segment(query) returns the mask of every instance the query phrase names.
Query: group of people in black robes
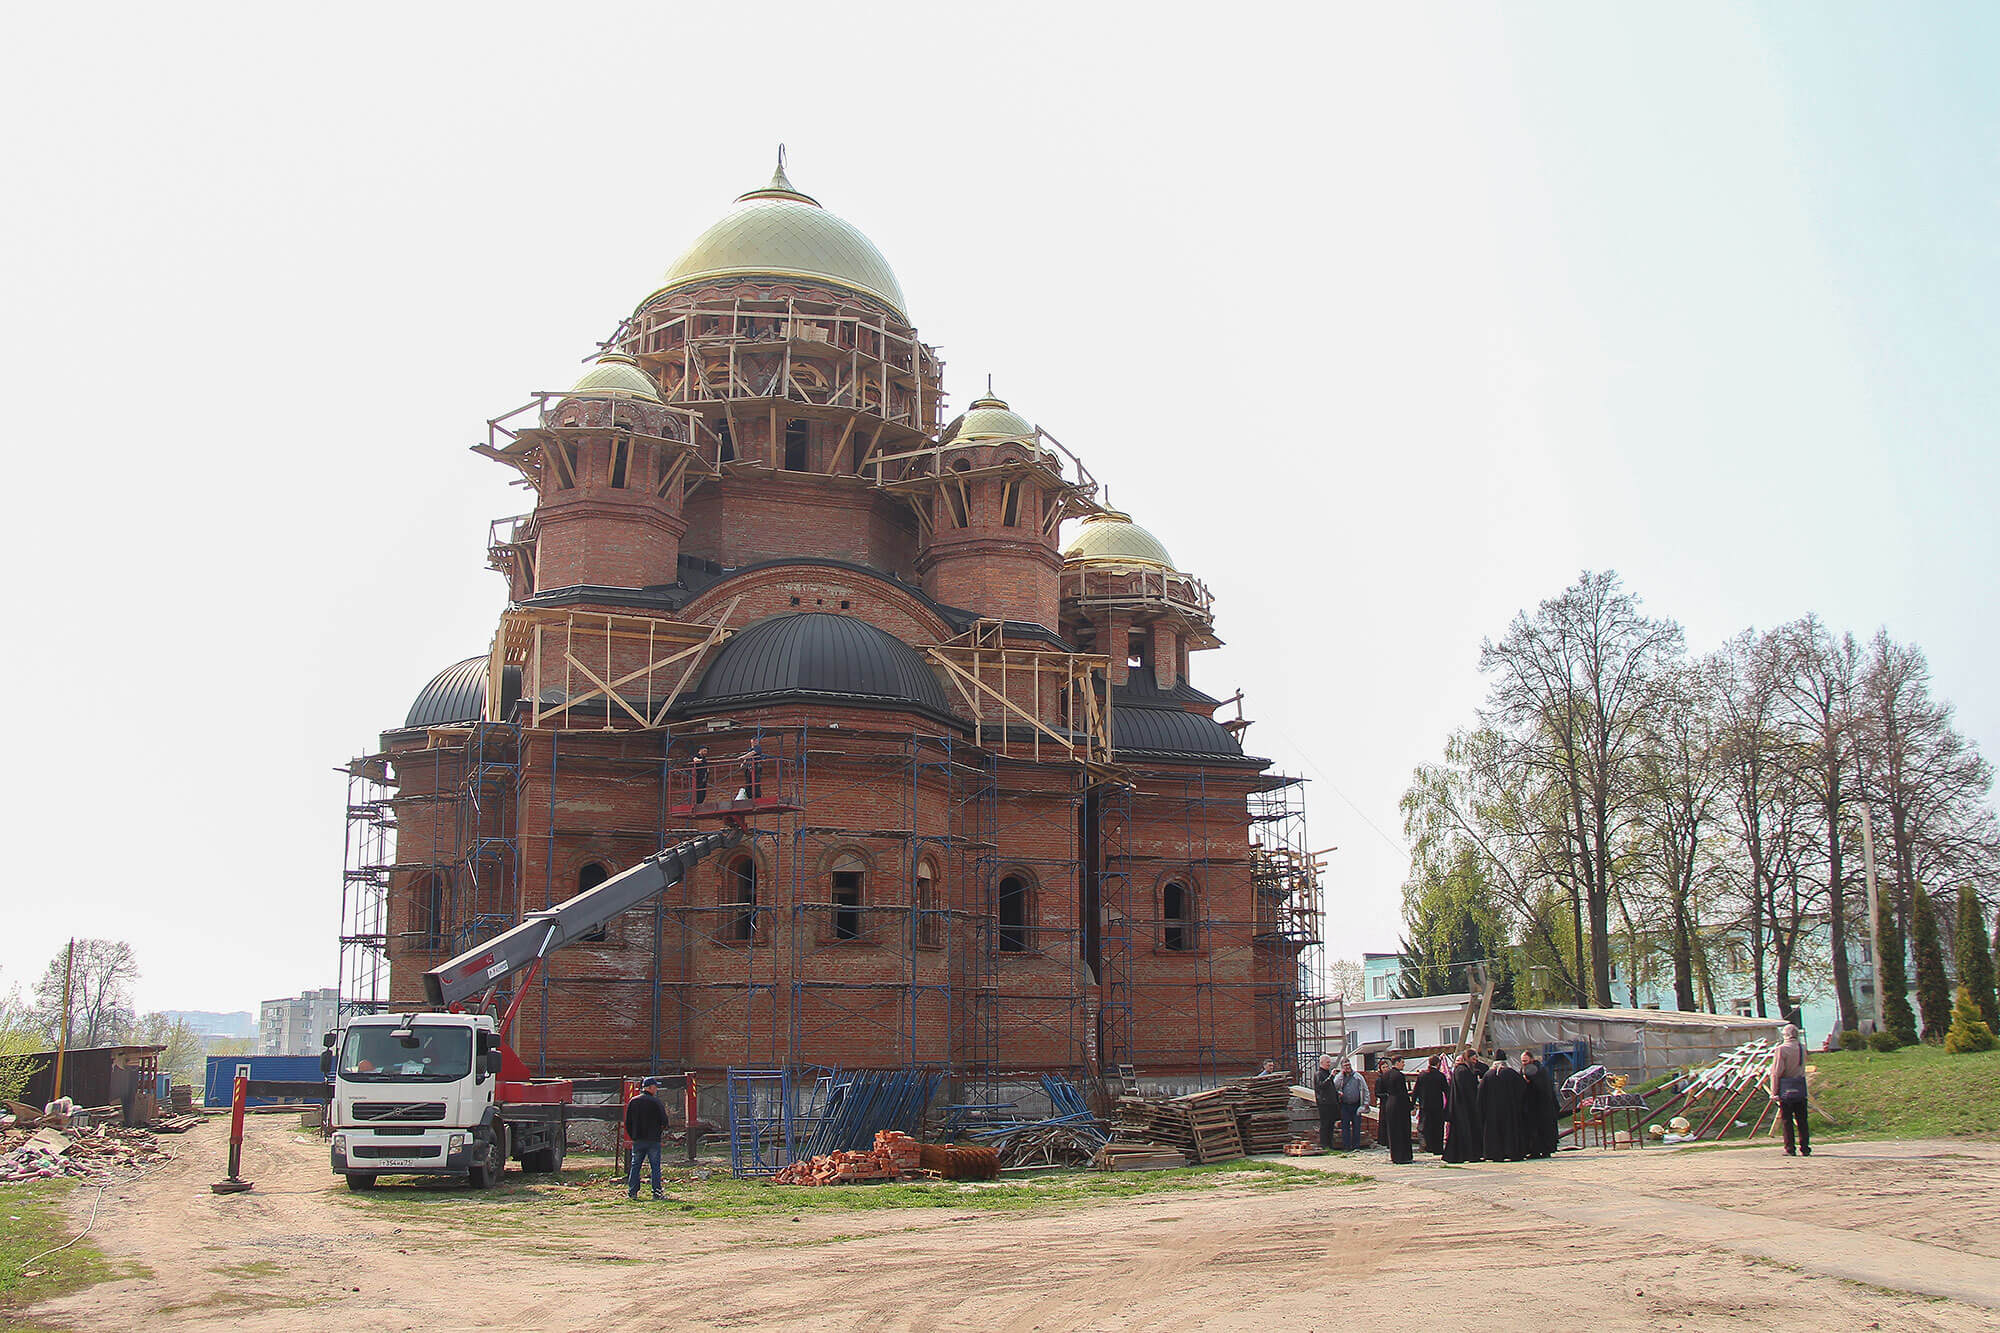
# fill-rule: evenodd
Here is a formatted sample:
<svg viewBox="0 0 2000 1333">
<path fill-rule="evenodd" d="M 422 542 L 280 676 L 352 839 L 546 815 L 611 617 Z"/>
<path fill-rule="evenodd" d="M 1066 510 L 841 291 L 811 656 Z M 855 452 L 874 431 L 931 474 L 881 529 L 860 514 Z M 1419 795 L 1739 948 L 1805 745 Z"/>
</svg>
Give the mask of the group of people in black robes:
<svg viewBox="0 0 2000 1333">
<path fill-rule="evenodd" d="M 1382 1142 L 1390 1151 L 1392 1163 L 1412 1161 L 1411 1111 L 1414 1103 L 1417 1121 L 1416 1135 L 1426 1153 L 1442 1156 L 1446 1162 L 1510 1161 L 1547 1157 L 1556 1152 L 1560 1141 L 1559 1105 L 1552 1076 L 1532 1052 L 1522 1052 L 1518 1069 L 1507 1061 L 1505 1051 L 1497 1051 L 1490 1065 L 1468 1050 L 1446 1074 L 1441 1056 L 1430 1056 L 1427 1067 L 1411 1081 L 1402 1071 L 1400 1059 L 1388 1057 L 1376 1085 Z"/>
</svg>

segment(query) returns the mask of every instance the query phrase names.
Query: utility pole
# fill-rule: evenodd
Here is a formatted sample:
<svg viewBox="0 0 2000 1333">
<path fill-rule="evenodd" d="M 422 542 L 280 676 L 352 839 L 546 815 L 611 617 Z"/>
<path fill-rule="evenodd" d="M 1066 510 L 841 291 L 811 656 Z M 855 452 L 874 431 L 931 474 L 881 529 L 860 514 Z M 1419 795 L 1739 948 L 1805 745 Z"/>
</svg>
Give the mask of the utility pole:
<svg viewBox="0 0 2000 1333">
<path fill-rule="evenodd" d="M 73 937 L 69 940 L 66 954 L 62 1014 L 51 1091 L 51 1102 L 60 1099 L 62 1095 L 62 1080 L 67 1041 L 70 1025 L 73 967 L 75 941 Z"/>
<path fill-rule="evenodd" d="M 1882 983 L 1881 950 L 1876 864 L 1872 842 L 1872 820 L 1869 804 L 1865 800 L 1861 804 L 1863 845 L 1871 939 L 1871 974 L 1876 1027 L 1877 1032 L 1886 1031 L 1885 1002 Z"/>
</svg>

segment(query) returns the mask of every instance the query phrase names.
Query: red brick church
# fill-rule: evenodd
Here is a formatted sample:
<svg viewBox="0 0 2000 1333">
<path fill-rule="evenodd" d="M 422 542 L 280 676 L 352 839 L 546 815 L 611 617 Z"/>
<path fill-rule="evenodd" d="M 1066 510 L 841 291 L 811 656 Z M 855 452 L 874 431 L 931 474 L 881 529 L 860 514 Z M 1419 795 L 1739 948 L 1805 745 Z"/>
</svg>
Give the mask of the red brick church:
<svg viewBox="0 0 2000 1333">
<path fill-rule="evenodd" d="M 422 972 L 531 912 L 572 896 L 676 839 L 714 827 L 697 812 L 753 785 L 769 803 L 739 847 L 663 897 L 555 957 L 522 1003 L 514 1042 L 531 1065 L 553 1072 L 837 1066 L 943 1068 L 961 1077 L 1132 1066 L 1140 1076 L 1227 1077 L 1292 1053 L 1319 897 L 1294 783 L 1242 748 L 1243 722 L 1190 682 L 1190 657 L 1218 646 L 1209 591 L 1145 528 L 1101 503 L 1099 484 L 1071 451 L 990 389 L 947 418 L 941 360 L 918 336 L 891 266 L 863 234 L 792 185 L 782 164 L 677 258 L 574 385 L 495 423 L 481 453 L 517 474 L 534 507 L 493 525 L 488 556 L 508 590 L 490 648 L 436 674 L 374 753 L 352 762 L 342 955 L 342 998 L 359 1009 L 420 1004 Z"/>
</svg>

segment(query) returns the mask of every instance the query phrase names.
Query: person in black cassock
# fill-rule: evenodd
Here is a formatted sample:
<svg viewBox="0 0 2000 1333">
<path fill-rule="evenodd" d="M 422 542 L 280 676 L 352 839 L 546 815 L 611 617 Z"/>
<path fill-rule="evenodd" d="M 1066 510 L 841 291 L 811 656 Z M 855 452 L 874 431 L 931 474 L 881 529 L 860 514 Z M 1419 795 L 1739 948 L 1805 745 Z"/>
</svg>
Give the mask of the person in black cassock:
<svg viewBox="0 0 2000 1333">
<path fill-rule="evenodd" d="M 1379 1117 L 1379 1140 L 1389 1148 L 1392 1163 L 1407 1164 L 1413 1160 L 1411 1136 L 1411 1102 L 1408 1082 L 1401 1070 L 1401 1061 L 1390 1056 L 1385 1071 L 1378 1076 L 1375 1090 Z"/>
<path fill-rule="evenodd" d="M 1520 1074 L 1508 1064 L 1505 1051 L 1496 1051 L 1493 1063 L 1481 1081 L 1479 1096 L 1479 1108 L 1484 1156 L 1487 1161 L 1517 1161 L 1524 1155 L 1521 1134 L 1525 1084 Z"/>
<path fill-rule="evenodd" d="M 1557 1151 L 1560 1137 L 1558 1100 L 1551 1075 L 1531 1051 L 1524 1050 L 1521 1055 L 1520 1072 L 1524 1082 L 1522 1110 L 1522 1143 L 1524 1154 L 1531 1158 L 1547 1158 Z"/>
<path fill-rule="evenodd" d="M 1312 1085 L 1319 1118 L 1321 1150 L 1332 1151 L 1336 1145 L 1336 1138 L 1340 1122 L 1341 1078 L 1330 1055 L 1322 1054 L 1319 1058 Z"/>
<path fill-rule="evenodd" d="M 1434 1155 L 1443 1153 L 1445 1129 L 1445 1104 L 1448 1082 L 1441 1068 L 1441 1057 L 1434 1055 L 1429 1058 L 1427 1068 L 1415 1078 L 1412 1090 L 1418 1111 L 1418 1132 L 1425 1152 Z"/>
<path fill-rule="evenodd" d="M 1447 1106 L 1448 1126 L 1443 1156 L 1445 1161 L 1455 1163 L 1477 1162 L 1482 1160 L 1482 1138 L 1478 1107 L 1481 1067 L 1474 1052 L 1467 1050 L 1456 1063 L 1450 1076 Z"/>
</svg>

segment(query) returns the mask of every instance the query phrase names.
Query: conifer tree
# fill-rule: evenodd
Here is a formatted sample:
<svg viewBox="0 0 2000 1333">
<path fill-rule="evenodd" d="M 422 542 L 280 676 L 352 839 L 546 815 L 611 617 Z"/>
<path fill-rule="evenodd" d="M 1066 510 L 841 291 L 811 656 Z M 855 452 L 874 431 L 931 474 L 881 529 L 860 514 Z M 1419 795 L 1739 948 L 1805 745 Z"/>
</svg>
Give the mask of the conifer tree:
<svg viewBox="0 0 2000 1333">
<path fill-rule="evenodd" d="M 1877 936 L 1880 950 L 1877 962 L 1877 984 L 1881 991 L 1886 1029 L 1905 1045 L 1917 1042 L 1916 1018 L 1909 1001 L 1904 943 L 1890 896 L 1885 894 L 1877 904 Z"/>
<path fill-rule="evenodd" d="M 1957 989 L 1952 1015 L 1952 1022 L 1943 1042 L 1948 1054 L 1970 1053 L 1993 1050 L 2000 1045 L 2000 1038 L 1996 1038 L 1994 1031 L 1979 1015 L 1968 988 L 1961 986 Z"/>
<path fill-rule="evenodd" d="M 1950 1025 L 1951 991 L 1947 980 L 1934 909 L 1929 896 L 1920 885 L 1913 885 L 1911 906 L 1912 946 L 1916 970 L 1916 985 L 1924 1041 L 1934 1043 L 1942 1041 Z"/>
<path fill-rule="evenodd" d="M 2000 996 L 1996 996 L 1994 961 L 1985 936 L 1977 899 L 1970 885 L 1961 886 L 1955 935 L 1957 976 L 1960 985 L 1968 990 L 1981 1019 L 1996 1032 L 2000 1034 Z"/>
</svg>

